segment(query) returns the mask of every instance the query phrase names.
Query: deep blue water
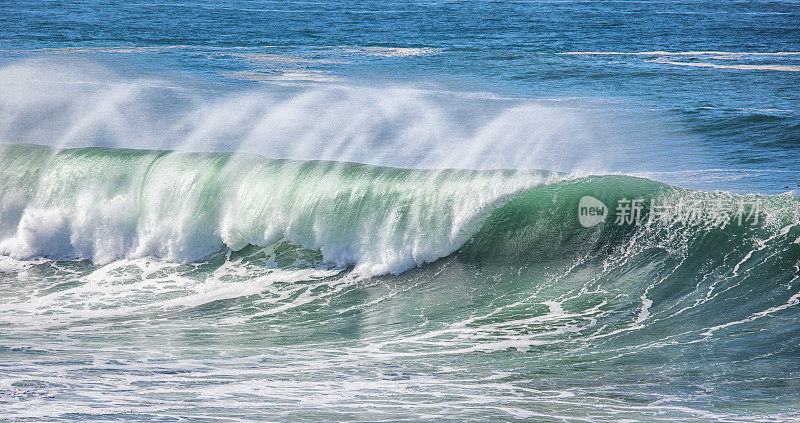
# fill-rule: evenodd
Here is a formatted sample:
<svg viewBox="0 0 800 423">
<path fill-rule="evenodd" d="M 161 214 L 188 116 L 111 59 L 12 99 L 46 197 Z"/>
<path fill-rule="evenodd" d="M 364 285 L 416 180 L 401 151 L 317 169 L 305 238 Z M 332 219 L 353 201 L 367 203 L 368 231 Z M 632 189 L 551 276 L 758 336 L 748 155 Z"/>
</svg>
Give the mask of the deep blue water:
<svg viewBox="0 0 800 423">
<path fill-rule="evenodd" d="M 800 1 L 230 1 L 160 2 L 7 0 L 0 3 L 0 416 L 14 421 L 506 421 L 798 421 L 800 397 L 800 202 Z M 639 198 L 699 207 L 699 224 L 614 225 L 613 218 L 591 228 L 580 227 L 575 210 L 583 196 L 596 197 L 613 211 L 618 202 Z M 726 213 L 759 204 L 753 222 L 720 226 L 708 220 L 724 205 Z"/>
</svg>

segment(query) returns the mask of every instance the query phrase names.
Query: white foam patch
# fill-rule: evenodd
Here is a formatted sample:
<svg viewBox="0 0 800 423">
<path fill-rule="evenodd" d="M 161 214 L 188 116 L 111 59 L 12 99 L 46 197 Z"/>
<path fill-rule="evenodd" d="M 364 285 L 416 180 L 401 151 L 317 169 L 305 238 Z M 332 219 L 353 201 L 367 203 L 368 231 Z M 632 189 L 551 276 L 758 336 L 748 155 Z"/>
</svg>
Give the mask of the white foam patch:
<svg viewBox="0 0 800 423">
<path fill-rule="evenodd" d="M 192 266 L 142 259 L 130 260 L 119 260 L 93 270 L 89 273 L 71 276 L 67 273 L 60 275 L 58 283 L 72 287 L 50 292 L 50 286 L 44 286 L 40 292 L 21 291 L 16 298 L 8 293 L 0 307 L 2 314 L 0 321 L 28 330 L 32 328 L 65 327 L 93 319 L 125 318 L 131 320 L 160 311 L 164 312 L 194 308 L 213 302 L 257 295 L 261 298 L 256 304 L 263 304 L 272 313 L 283 312 L 324 298 L 361 280 L 354 276 L 329 279 L 341 273 L 337 268 L 332 270 L 312 268 L 299 269 L 255 268 L 240 261 L 227 261 L 207 276 L 199 278 L 191 275 Z M 28 262 L 16 262 L 6 258 L 0 262 L 3 268 L 19 271 L 32 265 Z M 336 285 L 339 289 L 322 289 Z M 235 318 L 226 324 L 235 324 Z"/>
</svg>

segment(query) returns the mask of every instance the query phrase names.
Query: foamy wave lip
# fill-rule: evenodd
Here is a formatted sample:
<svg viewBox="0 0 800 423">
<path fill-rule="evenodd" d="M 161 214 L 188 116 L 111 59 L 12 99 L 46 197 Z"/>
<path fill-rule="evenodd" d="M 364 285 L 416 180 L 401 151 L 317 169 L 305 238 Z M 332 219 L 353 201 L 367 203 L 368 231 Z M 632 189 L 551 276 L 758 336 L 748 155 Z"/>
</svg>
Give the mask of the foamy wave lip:
<svg viewBox="0 0 800 423">
<path fill-rule="evenodd" d="M 87 259 L 101 265 L 122 259 L 153 258 L 182 263 L 198 260 L 224 248 L 239 250 L 248 245 L 267 247 L 283 238 L 308 250 L 319 251 L 325 262 L 340 268 L 352 266 L 355 273 L 366 276 L 399 272 L 445 257 L 459 248 L 477 231 L 484 216 L 509 197 L 546 182 L 557 175 L 501 171 L 410 171 L 331 162 L 288 162 L 248 156 L 227 156 L 127 150 L 50 150 L 43 146 L 10 146 L 0 178 L 31 193 L 24 208 L 16 198 L 10 198 L 13 207 L 4 207 L 5 194 L 0 189 L 0 207 L 11 210 L 0 234 L 0 254 L 22 260 L 43 257 L 68 260 Z M 17 163 L 16 154 L 38 157 L 33 163 Z M 35 181 L 18 181 L 19 172 L 38 175 Z"/>
</svg>

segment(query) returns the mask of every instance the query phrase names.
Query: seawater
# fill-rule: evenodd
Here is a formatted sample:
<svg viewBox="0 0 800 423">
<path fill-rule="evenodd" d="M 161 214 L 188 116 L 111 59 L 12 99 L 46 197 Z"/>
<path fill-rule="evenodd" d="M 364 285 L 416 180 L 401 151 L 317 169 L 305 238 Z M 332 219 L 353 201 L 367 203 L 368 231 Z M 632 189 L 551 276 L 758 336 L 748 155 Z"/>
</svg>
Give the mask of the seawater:
<svg viewBox="0 0 800 423">
<path fill-rule="evenodd" d="M 262 1 L 131 3 L 6 1 L 0 8 L 0 416 L 15 421 L 798 421 L 800 262 L 800 149 L 800 47 L 798 2 L 572 2 L 280 2 Z M 578 218 L 586 197 L 608 215 L 589 224 Z"/>
</svg>

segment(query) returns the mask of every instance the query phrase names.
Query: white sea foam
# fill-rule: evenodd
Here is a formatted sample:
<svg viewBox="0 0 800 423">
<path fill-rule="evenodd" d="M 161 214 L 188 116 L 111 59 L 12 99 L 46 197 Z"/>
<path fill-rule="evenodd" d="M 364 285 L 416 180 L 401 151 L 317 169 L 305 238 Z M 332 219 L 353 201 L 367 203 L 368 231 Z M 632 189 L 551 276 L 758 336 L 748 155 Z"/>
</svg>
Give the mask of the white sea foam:
<svg viewBox="0 0 800 423">
<path fill-rule="evenodd" d="M 442 53 L 442 49 L 423 47 L 417 47 L 413 48 L 409 47 L 371 47 L 349 46 L 338 47 L 345 54 L 359 54 L 371 56 L 388 57 L 406 57 L 430 55 Z"/>
</svg>

